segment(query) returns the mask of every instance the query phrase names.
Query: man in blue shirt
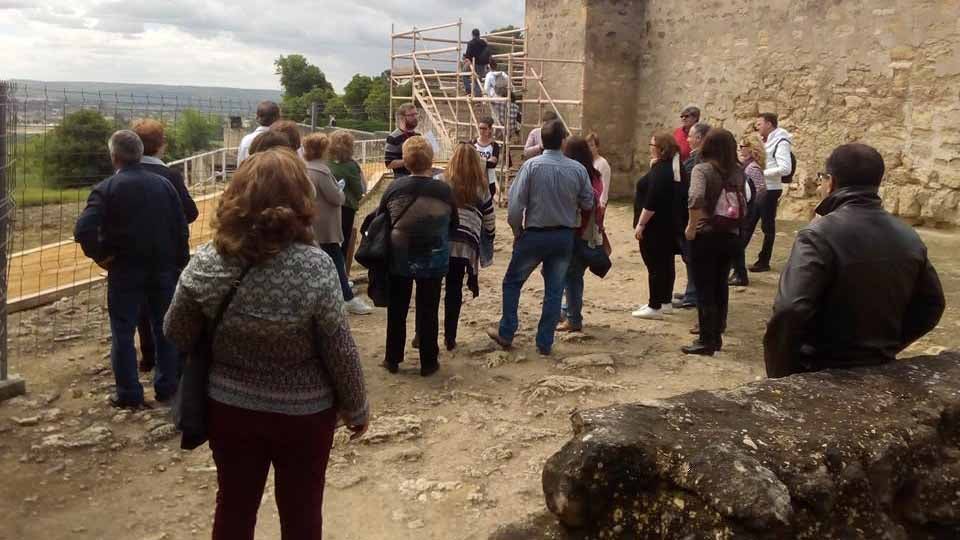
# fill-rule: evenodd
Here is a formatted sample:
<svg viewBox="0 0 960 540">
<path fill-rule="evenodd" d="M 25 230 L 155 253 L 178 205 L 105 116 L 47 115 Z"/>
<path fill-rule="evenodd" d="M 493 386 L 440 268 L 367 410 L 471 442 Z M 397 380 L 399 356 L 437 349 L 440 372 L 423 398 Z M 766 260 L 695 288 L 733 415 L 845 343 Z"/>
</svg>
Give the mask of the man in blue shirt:
<svg viewBox="0 0 960 540">
<path fill-rule="evenodd" d="M 508 222 L 514 233 L 515 239 L 512 257 L 503 281 L 503 312 L 499 328 L 488 330 L 488 335 L 503 348 L 510 348 L 519 324 L 517 312 L 522 287 L 533 271 L 541 264 L 545 290 L 541 316 L 536 337 L 537 350 L 543 355 L 550 354 L 554 339 L 554 333 L 561 316 L 561 302 L 565 277 L 573 251 L 575 229 L 579 224 L 580 210 L 591 210 L 594 205 L 594 195 L 586 169 L 579 163 L 564 156 L 560 149 L 567 132 L 560 120 L 545 123 L 541 132 L 544 150 L 543 154 L 525 162 L 509 191 Z"/>
<path fill-rule="evenodd" d="M 138 407 L 144 404 L 144 392 L 138 378 L 137 360 L 134 345 L 134 334 L 141 305 L 147 305 L 156 340 L 157 353 L 154 386 L 157 401 L 164 402 L 172 398 L 177 388 L 180 365 L 178 353 L 163 333 L 163 318 L 172 299 L 179 273 L 189 258 L 188 229 L 181 201 L 176 189 L 166 178 L 146 170 L 141 163 L 144 148 L 141 140 L 133 131 L 121 130 L 110 136 L 109 147 L 116 174 L 96 185 L 89 196 L 86 208 L 77 220 L 74 234 L 84 253 L 108 272 L 108 308 L 112 336 L 111 361 L 118 391 L 110 400 L 115 407 Z"/>
</svg>

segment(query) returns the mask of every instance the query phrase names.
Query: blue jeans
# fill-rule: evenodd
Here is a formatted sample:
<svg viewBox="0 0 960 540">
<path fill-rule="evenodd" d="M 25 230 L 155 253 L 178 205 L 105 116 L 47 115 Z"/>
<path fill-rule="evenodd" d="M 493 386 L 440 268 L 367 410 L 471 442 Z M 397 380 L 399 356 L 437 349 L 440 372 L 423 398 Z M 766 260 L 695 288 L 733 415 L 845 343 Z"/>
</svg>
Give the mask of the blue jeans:
<svg viewBox="0 0 960 540">
<path fill-rule="evenodd" d="M 562 310 L 568 322 L 574 328 L 582 328 L 582 312 L 584 289 L 584 276 L 587 269 L 586 261 L 574 252 L 571 257 L 565 280 L 565 288 L 566 304 Z"/>
<path fill-rule="evenodd" d="M 173 268 L 163 270 L 119 263 L 108 272 L 108 308 L 111 332 L 111 363 L 115 378 L 118 400 L 132 405 L 144 401 L 144 391 L 139 379 L 134 337 L 141 306 L 145 306 L 153 329 L 156 351 L 156 368 L 154 372 L 154 389 L 158 398 L 163 399 L 172 397 L 177 388 L 180 371 L 180 359 L 176 348 L 163 334 L 163 320 L 173 297 L 179 272 Z"/>
<path fill-rule="evenodd" d="M 344 302 L 350 302 L 354 297 L 353 292 L 349 285 L 348 278 L 346 274 L 345 263 L 341 245 L 335 243 L 319 244 L 319 246 L 324 252 L 328 254 L 333 261 L 338 273 L 338 279 L 342 290 L 342 294 Z"/>
<path fill-rule="evenodd" d="M 555 329 L 561 315 L 561 302 L 567 272 L 573 250 L 574 231 L 570 229 L 558 229 L 556 230 L 528 230 L 523 232 L 515 243 L 510 263 L 503 280 L 502 316 L 499 327 L 499 335 L 508 341 L 512 341 L 519 326 L 518 311 L 520 296 L 522 287 L 536 267 L 542 264 L 542 274 L 544 281 L 544 295 L 541 316 L 536 337 L 536 345 L 541 351 L 549 352 L 553 346 Z"/>
</svg>

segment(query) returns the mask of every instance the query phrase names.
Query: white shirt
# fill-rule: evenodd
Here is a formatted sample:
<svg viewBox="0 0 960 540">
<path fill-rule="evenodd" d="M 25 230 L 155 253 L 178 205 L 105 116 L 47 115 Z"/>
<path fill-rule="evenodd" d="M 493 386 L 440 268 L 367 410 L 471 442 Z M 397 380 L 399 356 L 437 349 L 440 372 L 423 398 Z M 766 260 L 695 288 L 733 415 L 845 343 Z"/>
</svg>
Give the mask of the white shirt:
<svg viewBox="0 0 960 540">
<path fill-rule="evenodd" d="M 601 174 L 603 189 L 600 199 L 600 205 L 606 207 L 609 199 L 611 179 L 612 175 L 611 167 L 606 159 L 601 156 L 594 161 L 594 166 Z"/>
<path fill-rule="evenodd" d="M 491 71 L 486 74 L 484 81 L 484 93 L 489 97 L 497 97 L 495 87 L 498 76 L 501 76 L 506 79 L 507 77 L 506 73 L 502 71 Z"/>
<path fill-rule="evenodd" d="M 238 168 L 242 162 L 248 157 L 251 144 L 258 135 L 269 130 L 269 126 L 258 126 L 253 132 L 243 137 L 238 148 L 237 161 Z"/>
<path fill-rule="evenodd" d="M 781 179 L 791 173 L 792 161 L 790 155 L 792 150 L 793 136 L 783 128 L 777 128 L 769 134 L 764 144 L 766 153 L 766 168 L 764 172 L 766 186 L 768 191 L 782 191 L 783 187 Z"/>
<path fill-rule="evenodd" d="M 488 144 L 484 145 L 478 141 L 473 144 L 483 160 L 483 167 L 485 168 L 488 179 L 488 184 L 496 184 L 496 172 L 495 168 L 486 168 L 488 164 L 488 160 L 493 156 L 494 150 L 494 142 L 491 140 Z"/>
</svg>

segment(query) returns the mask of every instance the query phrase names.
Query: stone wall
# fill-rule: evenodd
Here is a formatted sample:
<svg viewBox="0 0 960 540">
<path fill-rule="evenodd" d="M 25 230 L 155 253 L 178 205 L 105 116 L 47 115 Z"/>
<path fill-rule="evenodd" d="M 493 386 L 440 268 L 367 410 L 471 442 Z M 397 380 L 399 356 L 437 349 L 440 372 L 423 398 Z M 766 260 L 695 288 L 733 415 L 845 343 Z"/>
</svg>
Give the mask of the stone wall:
<svg viewBox="0 0 960 540">
<path fill-rule="evenodd" d="M 564 1 L 562 10 L 545 1 L 527 1 L 528 54 L 539 55 L 543 30 L 555 35 L 565 11 L 571 13 L 567 25 L 577 27 L 585 20 L 584 56 L 587 60 L 584 125 L 603 131 L 605 151 L 613 156 L 616 194 L 628 195 L 636 178 L 647 168 L 647 137 L 654 131 L 676 127 L 679 110 L 688 102 L 701 106 L 706 121 L 742 133 L 760 111 L 778 112 L 782 126 L 795 134 L 798 159 L 797 182 L 788 190 L 787 205 L 797 217 L 813 207 L 813 179 L 833 147 L 855 139 L 876 146 L 884 155 L 888 169 L 883 194 L 887 208 L 903 217 L 930 224 L 960 224 L 960 24 L 960 2 L 941 0 L 711 0 Z M 564 46 L 579 44 L 578 36 Z"/>
<path fill-rule="evenodd" d="M 529 34 L 527 42 L 528 56 L 533 58 L 573 60 L 584 60 L 585 49 L 586 8 L 582 0 L 527 0 L 526 27 L 537 27 L 536 31 Z M 550 98 L 557 100 L 580 100 L 583 92 L 583 65 L 572 63 L 532 62 L 528 64 L 546 81 L 545 86 Z M 568 105 L 558 105 L 559 112 L 572 127 L 580 127 L 580 107 Z M 549 105 L 528 104 L 524 110 L 524 123 L 536 123 L 543 112 L 549 109 Z M 527 80 L 527 99 L 547 99 L 535 82 Z"/>
</svg>

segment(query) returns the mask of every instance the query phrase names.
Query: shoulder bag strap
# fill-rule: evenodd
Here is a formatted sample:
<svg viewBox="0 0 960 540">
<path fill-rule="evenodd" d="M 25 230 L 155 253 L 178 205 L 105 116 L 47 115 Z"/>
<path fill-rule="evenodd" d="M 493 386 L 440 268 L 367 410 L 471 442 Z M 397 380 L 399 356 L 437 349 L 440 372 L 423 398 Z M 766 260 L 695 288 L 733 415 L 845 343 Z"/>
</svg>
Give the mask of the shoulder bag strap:
<svg viewBox="0 0 960 540">
<path fill-rule="evenodd" d="M 391 220 L 391 226 L 396 223 L 400 221 L 405 214 L 413 205 L 418 199 L 420 195 L 420 186 L 419 184 L 414 187 L 414 194 L 412 199 L 403 209 L 397 216 L 395 220 Z"/>
<path fill-rule="evenodd" d="M 219 326 L 227 309 L 228 309 L 235 295 L 243 280 L 253 266 L 249 265 L 244 267 L 240 274 L 232 283 L 230 288 L 224 298 L 219 305 L 218 310 L 211 324 L 211 334 L 215 332 Z"/>
</svg>

